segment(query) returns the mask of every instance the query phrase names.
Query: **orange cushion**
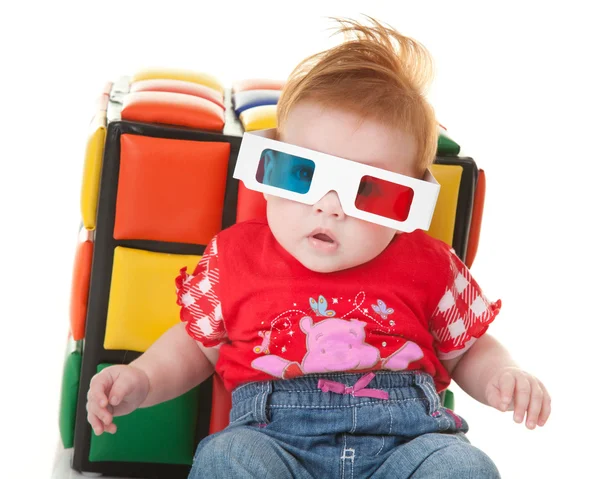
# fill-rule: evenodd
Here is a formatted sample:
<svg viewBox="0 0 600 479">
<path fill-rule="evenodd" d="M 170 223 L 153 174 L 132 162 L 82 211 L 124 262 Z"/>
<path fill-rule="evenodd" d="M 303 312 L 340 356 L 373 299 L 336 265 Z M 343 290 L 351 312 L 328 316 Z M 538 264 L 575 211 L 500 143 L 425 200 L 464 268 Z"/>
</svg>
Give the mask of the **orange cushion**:
<svg viewBox="0 0 600 479">
<path fill-rule="evenodd" d="M 259 79 L 247 79 L 245 80 L 241 80 L 234 82 L 232 88 L 233 92 L 238 92 L 250 90 L 281 90 L 285 84 L 285 80 Z"/>
<path fill-rule="evenodd" d="M 148 91 L 129 93 L 125 98 L 121 115 L 122 119 L 150 123 L 158 123 L 189 127 L 203 130 L 222 131 L 224 124 L 224 112 L 219 106 L 207 99 L 181 93 Z"/>
<path fill-rule="evenodd" d="M 149 91 L 166 92 L 178 93 L 190 95 L 209 100 L 225 110 L 225 106 L 223 102 L 223 97 L 215 90 L 206 86 L 186 81 L 170 79 L 149 79 L 135 82 L 131 84 L 130 93 Z"/>
<path fill-rule="evenodd" d="M 124 133 L 121 137 L 121 151 L 114 235 L 114 239 L 139 239 L 196 244 L 206 244 L 221 228 L 223 207 L 230 147 L 229 142 L 207 142 L 148 137 Z"/>
<path fill-rule="evenodd" d="M 78 244 L 74 264 L 72 279 L 72 283 L 70 307 L 70 314 L 71 332 L 73 340 L 77 341 L 83 339 L 85 334 L 85 324 L 87 312 L 87 307 L 93 251 L 93 243 L 90 241 L 85 241 Z"/>
</svg>

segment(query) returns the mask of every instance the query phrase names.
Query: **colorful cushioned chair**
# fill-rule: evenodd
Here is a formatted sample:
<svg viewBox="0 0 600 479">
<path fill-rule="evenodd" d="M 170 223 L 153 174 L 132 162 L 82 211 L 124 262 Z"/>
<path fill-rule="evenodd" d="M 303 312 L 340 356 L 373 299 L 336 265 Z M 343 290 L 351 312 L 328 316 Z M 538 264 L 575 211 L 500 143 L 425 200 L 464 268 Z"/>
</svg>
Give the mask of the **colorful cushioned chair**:
<svg viewBox="0 0 600 479">
<path fill-rule="evenodd" d="M 60 433 L 65 448 L 73 448 L 73 470 L 127 477 L 187 478 L 197 442 L 207 435 L 227 426 L 231 398 L 217 375 L 179 398 L 115 419 L 119 434 L 94 436 L 87 421 L 86 396 L 92 375 L 111 364 L 127 364 L 143 353 L 164 331 L 179 321 L 179 312 L 175 300 L 174 279 L 182 265 L 192 271 L 210 238 L 222 229 L 240 221 L 266 215 L 263 195 L 249 190 L 231 178 L 243 132 L 276 127 L 275 110 L 283 82 L 264 79 L 242 80 L 225 90 L 211 75 L 173 70 L 148 70 L 106 85 L 98 101 L 87 144 L 81 202 L 83 228 L 75 260 L 71 305 L 70 338 L 63 379 L 60 420 Z M 437 161 L 432 170 L 442 187 L 429 233 L 453 246 L 459 256 L 470 266 L 476 254 L 485 191 L 484 175 L 471 158 L 458 157 L 459 147 L 440 127 Z M 453 407 L 450 395 L 446 394 L 445 406 Z"/>
</svg>

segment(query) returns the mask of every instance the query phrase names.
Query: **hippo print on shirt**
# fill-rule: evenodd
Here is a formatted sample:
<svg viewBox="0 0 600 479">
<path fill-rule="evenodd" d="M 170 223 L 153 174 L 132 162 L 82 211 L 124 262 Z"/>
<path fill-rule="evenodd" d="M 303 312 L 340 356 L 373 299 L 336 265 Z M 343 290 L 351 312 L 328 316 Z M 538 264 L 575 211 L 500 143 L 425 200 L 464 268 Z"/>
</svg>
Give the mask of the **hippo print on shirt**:
<svg viewBox="0 0 600 479">
<path fill-rule="evenodd" d="M 301 363 L 292 362 L 278 356 L 268 354 L 255 359 L 251 364 L 253 368 L 263 371 L 272 376 L 286 379 L 310 373 L 349 371 L 372 369 L 383 369 L 399 371 L 407 368 L 410 362 L 423 358 L 423 352 L 419 346 L 411 341 L 407 341 L 402 347 L 386 358 L 381 359 L 379 349 L 365 342 L 365 322 L 355 319 L 348 320 L 336 318 L 325 319 L 315 324 L 310 316 L 304 316 L 300 321 L 300 328 L 306 335 L 306 345 L 307 351 Z"/>
</svg>

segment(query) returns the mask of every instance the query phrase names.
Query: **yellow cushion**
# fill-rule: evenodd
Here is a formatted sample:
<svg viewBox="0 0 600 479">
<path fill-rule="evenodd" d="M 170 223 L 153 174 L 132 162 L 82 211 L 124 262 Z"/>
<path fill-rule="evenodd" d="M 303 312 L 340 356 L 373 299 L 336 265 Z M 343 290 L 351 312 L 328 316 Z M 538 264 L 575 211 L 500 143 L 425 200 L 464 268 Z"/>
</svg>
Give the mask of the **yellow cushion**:
<svg viewBox="0 0 600 479">
<path fill-rule="evenodd" d="M 219 80 L 215 77 L 206 73 L 201 73 L 185 70 L 161 68 L 149 68 L 140 71 L 133 76 L 131 83 L 144 80 L 159 79 L 167 79 L 187 81 L 207 86 L 217 91 L 223 96 L 224 89 Z"/>
<path fill-rule="evenodd" d="M 452 245 L 453 240 L 457 205 L 463 168 L 458 165 L 447 165 L 435 164 L 431 166 L 431 172 L 440 185 L 440 190 L 431 225 L 428 232 L 432 236 L 447 243 L 448 245 Z"/>
<path fill-rule="evenodd" d="M 143 352 L 168 329 L 179 322 L 179 307 L 176 303 L 175 278 L 182 267 L 187 266 L 189 272 L 193 271 L 201 256 L 191 255 L 182 255 L 151 252 L 123 247 L 115 247 L 104 347 L 110 350 L 120 349 Z"/>
<path fill-rule="evenodd" d="M 93 120 L 91 124 L 91 132 L 87 141 L 83 173 L 81 196 L 81 211 L 84 227 L 89 230 L 95 229 L 98 198 L 106 133 L 106 111 L 100 111 Z"/>
<path fill-rule="evenodd" d="M 245 131 L 251 131 L 274 128 L 277 126 L 276 115 L 276 105 L 262 105 L 264 106 L 259 106 L 248 109 L 241 113 L 239 118 L 243 125 Z"/>
</svg>

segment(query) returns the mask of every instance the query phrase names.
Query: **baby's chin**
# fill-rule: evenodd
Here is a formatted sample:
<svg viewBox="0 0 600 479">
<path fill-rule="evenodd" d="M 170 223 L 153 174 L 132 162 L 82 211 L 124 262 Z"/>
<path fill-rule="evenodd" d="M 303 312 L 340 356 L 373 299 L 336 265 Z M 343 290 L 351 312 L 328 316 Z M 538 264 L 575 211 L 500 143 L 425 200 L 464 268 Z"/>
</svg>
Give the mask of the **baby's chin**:
<svg viewBox="0 0 600 479">
<path fill-rule="evenodd" d="M 356 262 L 345 262 L 339 258 L 330 258 L 308 257 L 300 257 L 296 256 L 296 259 L 305 267 L 313 272 L 322 273 L 332 273 L 352 268 L 362 263 Z"/>
</svg>

